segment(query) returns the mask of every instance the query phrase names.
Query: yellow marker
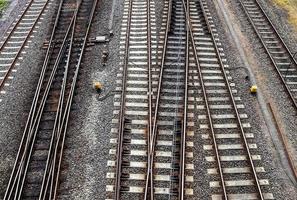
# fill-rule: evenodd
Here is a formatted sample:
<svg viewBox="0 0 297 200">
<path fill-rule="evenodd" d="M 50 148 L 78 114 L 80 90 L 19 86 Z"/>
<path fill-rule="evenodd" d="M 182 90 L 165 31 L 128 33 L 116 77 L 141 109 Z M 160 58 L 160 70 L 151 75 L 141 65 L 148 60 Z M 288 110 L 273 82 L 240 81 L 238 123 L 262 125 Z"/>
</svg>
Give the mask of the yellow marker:
<svg viewBox="0 0 297 200">
<path fill-rule="evenodd" d="M 101 90 L 103 87 L 101 83 L 99 82 L 94 82 L 93 87 L 94 85 L 94 89 L 99 90 Z"/>
<path fill-rule="evenodd" d="M 252 85 L 250 88 L 250 92 L 253 93 L 257 93 L 257 86 L 256 85 Z"/>
</svg>

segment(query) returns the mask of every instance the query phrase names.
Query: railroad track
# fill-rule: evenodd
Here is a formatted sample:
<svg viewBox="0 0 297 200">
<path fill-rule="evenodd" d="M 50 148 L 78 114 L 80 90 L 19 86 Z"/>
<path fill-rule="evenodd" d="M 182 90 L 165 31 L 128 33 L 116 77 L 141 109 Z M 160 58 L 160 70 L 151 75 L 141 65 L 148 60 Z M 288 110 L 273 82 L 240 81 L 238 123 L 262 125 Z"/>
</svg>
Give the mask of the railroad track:
<svg viewBox="0 0 297 200">
<path fill-rule="evenodd" d="M 261 165 L 261 157 L 258 153 L 248 116 L 244 112 L 244 106 L 241 99 L 237 96 L 235 86 L 229 74 L 227 61 L 225 57 L 210 13 L 204 0 L 198 1 L 169 0 L 165 1 L 163 22 L 160 34 L 161 54 L 158 65 L 152 62 L 151 73 L 153 103 L 149 106 L 149 84 L 146 41 L 147 35 L 138 38 L 132 34 L 134 25 L 133 17 L 146 21 L 145 16 L 141 17 L 137 16 L 137 3 L 141 4 L 139 12 L 144 14 L 146 1 L 126 1 L 125 5 L 122 43 L 124 60 L 119 77 L 117 90 L 123 92 L 115 96 L 115 107 L 112 132 L 115 138 L 111 139 L 113 147 L 110 151 L 112 159 L 108 161 L 109 171 L 106 176 L 110 181 L 107 187 L 107 199 L 145 199 L 153 197 L 157 199 L 194 199 L 193 186 L 194 179 L 193 150 L 193 139 L 196 134 L 202 137 L 206 156 L 204 161 L 207 167 L 206 172 L 209 179 L 209 192 L 212 199 L 274 199 L 268 188 L 269 182 L 265 177 L 265 170 Z M 145 29 L 145 24 L 139 23 L 139 29 Z M 140 48 L 139 43 L 144 50 L 142 56 Z"/>
<path fill-rule="evenodd" d="M 155 102 L 151 138 L 149 158 L 148 162 L 147 181 L 145 193 L 145 198 L 168 199 L 183 199 L 185 195 L 190 196 L 193 194 L 190 184 L 193 179 L 192 172 L 193 168 L 192 165 L 186 165 L 186 152 L 187 158 L 191 157 L 193 144 L 188 140 L 187 133 L 193 132 L 194 126 L 194 112 L 188 112 L 188 106 L 192 103 L 193 96 L 188 94 L 189 76 L 189 31 L 186 25 L 186 15 L 183 6 L 182 1 L 170 1 L 168 5 L 167 17 L 165 22 L 166 26 L 162 51 L 160 69 L 154 82 L 159 83 L 153 88 L 156 88 Z M 162 187 L 162 194 L 155 190 Z M 185 185 L 189 181 L 186 189 Z"/>
<path fill-rule="evenodd" d="M 150 66 L 156 65 L 156 53 L 152 54 L 157 51 L 156 39 L 155 6 L 154 1 L 140 0 L 126 0 L 124 3 L 124 11 L 121 32 L 121 46 L 120 52 L 122 59 L 120 70 L 118 74 L 117 89 L 118 94 L 115 95 L 113 127 L 111 133 L 114 138 L 111 139 L 112 147 L 110 151 L 111 159 L 107 162 L 110 169 L 106 177 L 111 181 L 107 186 L 107 198 L 122 199 L 141 198 L 144 192 L 148 145 L 147 141 L 149 132 L 149 115 L 151 115 L 151 92 L 149 92 L 151 73 L 155 69 L 149 70 Z"/>
<path fill-rule="evenodd" d="M 191 75 L 193 71 L 189 66 L 191 57 L 189 54 L 189 31 L 186 25 L 186 17 L 182 1 L 169 1 L 166 5 L 165 20 L 163 24 L 166 24 L 164 39 L 161 46 L 162 50 L 160 68 L 154 79 L 157 84 L 154 88 L 156 89 L 154 114 L 152 128 L 152 132 L 150 148 L 148 176 L 147 180 L 151 180 L 146 185 L 145 197 L 152 197 L 158 199 L 183 199 L 185 195 L 188 197 L 194 194 L 191 186 L 193 179 L 193 165 L 188 163 L 193 156 L 192 148 L 194 144 L 190 141 L 194 128 L 194 116 L 193 109 L 188 109 L 193 106 L 193 95 L 188 90 L 192 79 Z M 157 191 L 158 188 L 162 188 L 162 192 Z"/>
<path fill-rule="evenodd" d="M 204 108 L 205 114 L 198 116 L 200 123 L 200 129 L 207 131 L 207 138 L 204 148 L 210 155 L 205 158 L 210 167 L 207 171 L 215 180 L 208 183 L 212 189 L 212 199 L 246 199 L 250 198 L 261 199 L 268 199 L 273 198 L 272 194 L 263 191 L 267 189 L 265 186 L 269 185 L 268 180 L 259 178 L 263 172 L 265 172 L 264 168 L 260 166 L 261 157 L 257 153 L 257 146 L 251 137 L 251 129 L 247 115 L 243 113 L 241 99 L 235 96 L 233 90 L 234 84 L 230 82 L 233 78 L 229 76 L 226 59 L 220 49 L 218 34 L 211 18 L 211 14 L 205 1 L 201 0 L 192 4 L 191 15 L 201 25 L 195 29 L 193 28 L 193 35 L 198 34 L 203 35 L 201 38 L 197 37 L 196 42 L 202 44 L 198 46 L 196 62 L 198 68 L 200 84 L 202 90 L 203 98 L 199 106 Z M 203 50 L 199 50 L 199 46 L 210 49 L 207 54 Z"/>
<path fill-rule="evenodd" d="M 79 70 L 89 31 L 97 3 L 97 1 L 87 0 L 78 1 L 70 0 L 62 0 L 60 4 L 54 24 L 39 80 L 30 111 L 19 149 L 7 188 L 4 199 L 56 199 L 59 192 L 59 179 L 61 172 L 61 166 L 70 112 Z"/>
<path fill-rule="evenodd" d="M 40 22 L 44 14 L 47 7 L 51 2 L 51 0 L 30 0 L 27 5 L 23 12 L 16 21 L 11 26 L 5 33 L 3 41 L 1 41 L 0 52 L 0 91 L 2 94 L 5 93 L 4 87 L 9 85 L 9 79 L 13 79 L 12 73 L 16 71 L 16 66 L 20 66 L 20 62 L 23 58 L 23 54 L 26 54 L 25 49 L 29 47 L 30 37 L 32 37 L 33 33 L 38 27 L 38 22 Z"/>
<path fill-rule="evenodd" d="M 270 20 L 262 7 L 257 0 L 239 0 L 240 4 L 253 28 L 265 49 L 265 50 L 269 57 L 280 79 L 284 86 L 285 90 L 288 94 L 292 101 L 293 105 L 297 110 L 297 63 L 293 53 L 289 49 L 276 29 L 273 24 Z"/>
</svg>

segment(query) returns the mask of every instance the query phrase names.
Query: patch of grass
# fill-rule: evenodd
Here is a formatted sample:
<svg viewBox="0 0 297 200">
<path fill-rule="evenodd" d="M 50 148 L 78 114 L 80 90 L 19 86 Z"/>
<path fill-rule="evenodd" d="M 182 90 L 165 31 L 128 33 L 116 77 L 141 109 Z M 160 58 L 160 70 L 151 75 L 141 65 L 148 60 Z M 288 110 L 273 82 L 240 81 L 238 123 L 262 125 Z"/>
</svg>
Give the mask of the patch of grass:
<svg viewBox="0 0 297 200">
<path fill-rule="evenodd" d="M 0 0 L 0 15 L 4 9 L 5 9 L 8 4 L 7 0 Z"/>
<path fill-rule="evenodd" d="M 284 7 L 288 5 L 289 4 L 289 0 L 274 0 L 276 4 L 277 4 L 282 7 Z"/>
<path fill-rule="evenodd" d="M 274 1 L 278 6 L 283 8 L 284 9 L 288 12 L 288 17 L 289 23 L 291 23 L 294 27 L 297 32 L 297 1 L 295 0 L 274 0 Z"/>
</svg>

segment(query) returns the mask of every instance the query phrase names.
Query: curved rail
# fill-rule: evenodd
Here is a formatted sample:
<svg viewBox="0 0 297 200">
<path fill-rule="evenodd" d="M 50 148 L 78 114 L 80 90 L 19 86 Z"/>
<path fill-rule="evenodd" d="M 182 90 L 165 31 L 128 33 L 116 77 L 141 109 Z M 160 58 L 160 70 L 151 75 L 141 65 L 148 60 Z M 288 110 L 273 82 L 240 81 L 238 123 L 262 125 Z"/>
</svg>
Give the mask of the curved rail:
<svg viewBox="0 0 297 200">
<path fill-rule="evenodd" d="M 62 120 L 63 113 L 65 113 L 63 106 L 64 101 L 65 89 L 67 82 L 67 77 L 70 63 L 71 53 L 73 46 L 74 38 L 75 26 L 77 22 L 77 16 L 81 1 L 79 4 L 76 9 L 73 17 L 73 21 L 70 25 L 70 27 L 72 26 L 69 48 L 67 55 L 67 59 L 66 62 L 64 75 L 62 84 L 62 88 L 60 94 L 57 112 L 59 114 L 57 114 L 55 119 L 53 133 L 51 139 L 49 151 L 46 164 L 45 172 L 43 178 L 41 189 L 40 193 L 39 198 L 45 199 L 47 192 L 48 186 L 49 188 L 50 186 L 50 191 L 52 191 L 55 177 L 54 178 L 55 172 L 55 163 L 59 145 L 61 137 L 61 128 L 64 121 L 65 120 Z M 57 184 L 55 184 L 54 193 L 54 197 L 56 196 L 57 186 Z M 55 146 L 54 145 L 54 142 L 56 134 L 58 139 L 57 140 Z M 49 200 L 50 199 L 51 199 L 52 192 L 50 192 Z M 53 145 L 55 147 L 53 153 L 52 151 Z M 52 160 L 51 159 L 50 161 L 52 155 L 54 157 L 52 162 Z M 62 46 L 64 46 L 66 42 L 63 42 Z M 67 33 L 65 38 L 66 39 L 68 34 Z M 51 182 L 51 185 L 49 186 L 49 182 Z M 68 107 L 64 108 L 68 110 Z M 49 166 L 50 164 L 50 168 L 48 168 Z M 57 183 L 58 179 L 56 179 Z M 50 172 L 47 171 L 50 170 Z"/>
<path fill-rule="evenodd" d="M 70 112 L 71 107 L 75 90 L 76 85 L 78 77 L 79 71 L 83 57 L 84 52 L 86 47 L 90 31 L 90 30 L 94 16 L 97 4 L 98 4 L 98 0 L 95 0 L 91 10 L 87 28 L 85 36 L 83 40 L 82 49 L 77 63 L 77 67 L 74 75 L 73 80 L 71 85 L 70 94 L 67 100 L 66 107 L 66 109 L 63 116 L 64 126 L 64 130 L 62 129 L 64 131 L 60 131 L 62 135 L 62 140 L 60 150 L 60 154 L 58 162 L 57 176 L 58 178 L 60 174 L 60 170 L 62 161 L 62 156 L 64 148 L 66 132 L 67 130 L 69 120 Z M 58 181 L 59 179 L 57 178 L 56 180 L 54 194 L 54 199 L 56 199 L 58 185 Z"/>
</svg>

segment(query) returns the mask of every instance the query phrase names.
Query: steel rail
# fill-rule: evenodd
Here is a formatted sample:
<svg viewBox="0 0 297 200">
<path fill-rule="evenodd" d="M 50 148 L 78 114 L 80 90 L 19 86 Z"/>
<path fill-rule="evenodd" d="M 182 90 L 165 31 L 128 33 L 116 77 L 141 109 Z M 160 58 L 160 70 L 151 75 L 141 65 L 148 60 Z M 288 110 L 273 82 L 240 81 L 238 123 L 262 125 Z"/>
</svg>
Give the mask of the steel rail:
<svg viewBox="0 0 297 200">
<path fill-rule="evenodd" d="M 149 106 L 148 115 L 148 119 L 147 138 L 147 163 L 150 163 L 150 158 L 149 153 L 151 150 L 150 151 L 150 146 L 152 134 L 152 96 L 153 92 L 152 89 L 152 85 L 151 64 L 152 66 L 151 59 L 151 15 L 150 17 L 151 12 L 150 8 L 151 4 L 150 5 L 150 0 L 147 0 L 147 52 L 148 72 L 148 108 Z M 144 198 L 145 199 L 147 199 L 148 191 L 148 187 L 145 187 Z M 150 178 L 147 173 L 146 181 L 146 185 L 148 185 L 149 180 L 150 182 Z M 150 193 L 153 193 L 153 187 L 150 188 Z"/>
<path fill-rule="evenodd" d="M 23 186 L 28 168 L 29 164 L 29 160 L 31 157 L 33 149 L 33 145 L 35 141 L 39 125 L 43 111 L 46 101 L 47 96 L 48 96 L 53 79 L 57 69 L 62 57 L 63 51 L 65 50 L 66 46 L 66 40 L 72 25 L 73 21 L 74 18 L 72 18 L 70 26 L 69 26 L 63 42 L 63 44 L 58 55 L 59 55 L 55 63 L 54 68 L 52 72 L 46 87 L 45 92 L 43 96 L 41 101 L 41 105 L 40 105 L 32 126 L 32 129 L 29 130 L 28 144 L 27 142 L 26 145 L 21 162 L 19 169 L 20 172 L 17 184 L 17 191 L 19 186 L 19 181 L 21 181 L 21 188 L 23 188 Z M 26 162 L 25 171 L 23 172 L 23 167 L 24 162 Z M 27 155 L 27 150 L 29 147 L 29 152 Z M 23 177 L 22 174 L 20 173 L 24 173 Z M 19 194 L 20 195 L 21 194 L 21 190 Z"/>
<path fill-rule="evenodd" d="M 47 0 L 37 17 L 33 23 L 33 24 L 25 38 L 21 45 L 21 46 L 18 50 L 12 62 L 7 71 L 4 75 L 0 83 L 0 91 L 4 85 L 5 81 L 8 79 L 10 72 L 11 74 L 12 69 L 16 63 L 18 58 L 24 47 L 27 42 L 28 39 L 32 32 L 35 27 L 35 26 L 39 20 L 45 9 L 48 4 L 49 0 Z M 4 43 L 2 44 L 0 48 L 0 52 L 2 51 L 8 41 L 11 36 L 12 32 L 16 29 L 17 25 L 19 24 L 22 17 L 24 16 L 25 12 L 24 12 L 13 28 L 9 35 L 6 39 Z M 30 5 L 32 4 L 33 0 L 31 0 L 29 5 Z M 26 9 L 26 13 L 27 11 L 29 6 Z"/>
<path fill-rule="evenodd" d="M 59 6 L 58 10 L 53 27 L 51 35 L 45 57 L 43 64 L 41 74 L 38 83 L 37 87 L 33 101 L 29 116 L 30 116 L 26 125 L 25 129 L 26 131 L 30 120 L 30 124 L 29 129 L 33 128 L 32 127 L 33 120 L 34 118 L 37 105 L 38 97 L 40 93 L 43 81 L 47 67 L 48 67 L 49 61 L 50 56 L 54 48 L 55 44 L 54 37 L 56 33 L 57 28 L 61 13 L 63 2 L 64 4 L 64 0 L 61 0 Z"/>
<path fill-rule="evenodd" d="M 70 42 L 67 59 L 66 62 L 64 75 L 62 84 L 62 88 L 60 94 L 57 111 L 58 114 L 56 116 L 50 144 L 46 165 L 45 169 L 41 188 L 40 192 L 39 199 L 45 199 L 47 192 L 49 181 L 47 181 L 46 180 L 48 170 L 49 162 L 54 162 L 50 167 L 50 171 L 48 175 L 48 179 L 52 174 L 51 183 L 51 189 L 49 195 L 49 199 L 51 199 L 52 190 L 54 178 L 53 174 L 55 174 L 55 159 L 51 160 L 51 155 L 55 157 L 56 153 L 52 153 L 52 148 L 54 144 L 54 142 L 56 142 L 56 149 L 59 142 L 59 140 L 55 141 L 55 137 L 56 138 L 60 130 L 61 125 L 62 121 L 63 108 L 65 91 L 67 80 L 68 73 L 70 62 L 71 54 L 73 46 L 76 21 L 78 12 L 80 5 L 80 3 L 79 3 L 74 14 L 74 18 L 72 26 L 72 31 L 71 35 Z M 46 186 L 45 184 L 44 186 L 45 182 L 46 181 Z"/>
<path fill-rule="evenodd" d="M 21 161 L 20 160 L 21 163 L 15 176 L 20 176 L 19 174 L 23 169 L 23 161 L 25 158 L 25 153 L 29 147 L 29 144 L 32 138 L 32 134 L 33 128 L 36 124 L 37 118 L 36 120 L 35 114 L 40 121 L 41 114 L 40 116 L 40 111 L 44 105 L 40 105 L 40 106 L 38 111 L 36 115 L 35 110 L 37 105 L 38 97 L 40 92 L 41 86 L 42 82 L 44 75 L 45 71 L 42 71 L 37 88 L 30 112 L 24 132 L 28 137 L 23 151 L 23 155 Z M 45 70 L 47 66 L 48 58 L 48 53 L 45 60 L 45 66 L 44 64 L 43 70 Z M 54 69 L 54 72 L 57 65 L 57 64 L 61 58 L 60 56 L 59 58 L 57 58 Z M 48 93 L 50 84 L 48 83 L 45 94 Z M 54 73 L 53 71 L 50 77 L 50 81 L 52 81 Z M 63 43 L 63 48 L 65 47 L 64 44 L 66 41 L 65 37 Z M 41 102 L 44 102 L 45 96 L 46 95 L 44 95 Z M 61 55 L 61 51 L 63 51 L 63 49 L 61 47 L 59 54 L 60 55 Z M 24 141 L 22 140 L 20 147 L 24 146 L 22 145 Z M 16 161 L 18 161 L 19 155 L 18 153 Z M 15 172 L 15 170 L 14 170 L 12 174 L 13 177 Z M 16 179 L 15 180 L 12 186 L 14 186 Z M 29 130 L 28 131 L 29 122 L 30 124 Z M 9 196 L 10 198 L 11 193 L 11 191 Z M 70 30 L 68 30 L 67 35 L 69 31 Z M 46 52 L 49 53 L 49 52 L 50 51 Z M 36 135 L 36 130 L 35 133 Z M 19 180 L 18 183 L 19 185 Z M 18 184 L 17 187 L 18 189 Z"/>
<path fill-rule="evenodd" d="M 76 13 L 73 15 L 75 15 L 73 19 L 74 19 L 73 22 L 73 30 L 72 28 L 73 32 L 71 33 L 74 33 L 74 24 L 76 17 L 78 7 L 77 5 Z M 52 188 L 53 182 L 54 177 L 50 180 L 52 180 L 51 183 L 50 198 L 51 199 L 52 192 Z M 52 167 L 54 168 L 51 168 L 50 172 L 51 170 L 51 173 L 55 174 L 54 173 L 54 169 L 56 168 Z M 64 84 L 64 88 L 66 83 L 67 82 L 64 82 L 63 86 Z M 68 53 L 68 58 L 69 60 L 70 56 Z M 56 181 L 58 177 L 59 176 L 56 176 Z M 65 73 L 66 75 L 67 73 L 67 69 Z M 64 77 L 64 81 L 66 78 L 67 77 Z M 62 110 L 59 114 L 60 114 L 61 117 L 61 114 Z M 72 50 L 69 50 L 69 54 L 70 52 Z M 68 33 L 67 34 L 68 36 Z M 63 91 L 63 88 L 62 89 Z M 56 192 L 56 189 L 55 190 Z"/>
<path fill-rule="evenodd" d="M 53 184 L 55 176 L 55 160 L 59 143 L 59 139 L 61 127 L 63 110 L 64 98 L 67 83 L 68 71 L 69 71 L 71 55 L 73 47 L 74 40 L 74 36 L 78 11 L 80 7 L 81 3 L 81 1 L 80 0 L 78 4 L 77 2 L 77 8 L 75 13 L 74 16 L 73 26 L 71 36 L 68 53 L 67 58 L 64 75 L 60 97 L 59 104 L 60 108 L 59 111 L 59 115 L 57 119 L 58 121 L 57 132 L 58 138 L 56 142 L 56 146 L 55 151 L 53 154 L 54 155 L 51 173 L 50 172 L 49 176 L 52 175 L 50 188 L 49 199 L 51 199 L 52 193 Z M 55 131 L 56 131 L 54 127 L 53 134 L 54 135 Z M 45 189 L 45 196 L 47 191 Z M 46 189 L 48 186 L 49 185 L 46 185 Z"/>
<path fill-rule="evenodd" d="M 184 100 L 183 113 L 182 132 L 181 137 L 180 142 L 181 140 L 180 159 L 181 157 L 180 162 L 179 183 L 179 200 L 183 200 L 184 199 L 185 177 L 185 165 L 186 155 L 185 157 L 186 151 L 186 146 L 187 126 L 187 117 L 188 97 L 188 83 L 189 63 L 189 28 L 187 25 L 187 17 L 185 17 L 186 31 L 186 50 L 185 54 L 186 60 L 185 67 L 185 71 Z M 185 15 L 187 16 L 186 12 L 190 12 L 189 5 L 189 0 L 187 0 L 186 7 L 186 9 L 184 9 Z M 185 4 L 184 0 L 183 1 Z"/>
<path fill-rule="evenodd" d="M 27 140 L 25 145 L 22 158 L 20 162 L 20 164 L 18 170 L 16 174 L 17 177 L 18 175 L 17 181 L 18 179 L 17 186 L 17 191 L 20 183 L 20 180 L 22 179 L 23 180 L 21 184 L 23 185 L 24 180 L 24 176 L 21 179 L 22 176 L 22 175 L 23 169 L 24 165 L 23 167 L 24 162 L 27 162 L 26 169 L 27 171 L 28 163 L 28 158 L 26 153 L 30 145 L 31 149 L 30 147 L 29 158 L 31 155 L 33 146 L 32 143 L 32 136 L 33 138 L 33 143 L 34 143 L 37 131 L 37 129 L 36 128 L 34 133 L 34 129 L 30 129 L 28 133 L 28 135 Z M 39 109 L 37 119 L 34 119 L 34 128 L 38 120 L 39 121 L 40 121 L 41 115 Z M 14 186 L 16 179 L 13 184 L 13 186 Z M 43 105 L 41 106 L 44 106 L 44 102 Z M 16 193 L 15 195 L 17 195 Z M 38 123 L 39 125 L 39 122 Z"/>
<path fill-rule="evenodd" d="M 172 0 L 169 0 L 168 12 L 167 17 L 167 21 L 165 33 L 164 44 L 163 48 L 160 72 L 158 84 L 158 88 L 156 102 L 155 104 L 154 119 L 152 123 L 152 129 L 150 141 L 149 147 L 150 145 L 150 152 L 148 152 L 148 156 L 150 157 L 147 170 L 146 178 L 145 193 L 144 195 L 145 199 L 148 199 L 148 189 L 150 186 L 150 199 L 153 200 L 154 198 L 154 185 L 153 172 L 154 152 L 154 145 L 156 141 L 157 133 L 157 116 L 159 105 L 161 87 L 164 65 L 165 61 L 165 57 L 167 49 L 167 45 L 168 35 L 170 28 L 171 15 L 172 5 Z"/>
<path fill-rule="evenodd" d="M 70 24 L 62 45 L 64 48 L 64 44 L 68 35 L 70 28 L 74 22 L 73 21 L 74 18 L 72 18 L 72 20 Z M 59 174 L 60 164 L 62 157 L 62 151 L 64 150 L 61 150 L 61 154 L 59 162 L 58 173 L 56 174 Z M 67 103 L 68 113 L 70 110 L 71 103 L 69 103 L 69 98 Z M 92 13 L 92 17 L 88 19 L 92 21 L 95 8 L 95 6 L 93 6 Z M 31 132 L 32 131 L 35 126 L 36 120 L 34 120 L 33 124 L 30 128 Z M 21 188 L 22 189 L 24 182 L 24 177 L 26 176 L 26 172 L 25 170 L 25 174 L 23 177 Z M 33 140 L 32 144 L 34 144 L 37 129 L 36 129 Z M 62 147 L 60 148 L 63 148 L 65 139 L 65 137 L 63 137 Z M 32 145 L 31 148 L 28 158 L 30 159 L 30 157 L 32 150 Z M 56 186 L 58 185 L 57 183 L 59 175 L 57 175 L 56 178 Z M 57 60 L 59 60 L 59 61 L 55 63 L 55 64 L 60 62 L 60 58 L 62 57 L 58 56 Z M 54 194 L 55 197 L 56 195 L 56 193 L 57 187 L 55 187 Z M 40 120 L 41 115 L 37 114 L 37 117 L 39 117 L 38 121 Z M 90 24 L 89 25 L 86 35 L 88 35 Z M 69 113 L 68 114 L 66 123 L 68 123 L 69 115 Z M 77 74 L 77 70 L 76 72 L 76 76 L 74 79 L 76 82 Z M 46 93 L 45 97 L 48 93 L 48 92 L 46 89 L 45 95 Z M 56 69 L 56 64 L 53 71 L 57 70 Z M 81 58 L 80 56 L 79 63 L 80 65 L 81 59 Z M 19 197 L 20 199 L 21 190 L 19 193 Z M 62 82 L 64 83 L 64 90 L 66 82 Z M 44 106 L 44 103 L 43 103 L 39 106 Z M 73 26 L 73 34 L 74 32 L 74 24 Z M 73 96 L 73 92 L 69 94 Z M 28 164 L 27 162 L 26 170 L 27 170 Z M 52 172 L 54 168 L 50 168 L 52 169 L 50 171 Z M 79 1 L 79 5 L 81 2 L 82 1 Z M 60 50 L 59 55 L 60 55 L 61 51 Z M 66 132 L 66 129 L 64 129 L 65 131 L 63 132 Z M 50 46 L 47 48 L 50 49 Z M 84 45 L 85 47 L 85 43 L 84 41 Z M 60 112 L 60 116 L 61 118 L 61 114 Z M 51 186 L 51 190 L 52 192 L 52 188 Z M 50 197 L 51 199 L 51 195 L 50 193 Z M 65 115 L 64 118 L 62 119 L 65 119 Z M 49 83 L 51 81 L 50 79 Z M 63 93 L 62 96 L 64 96 Z M 40 110 L 41 109 L 37 110 L 40 111 Z M 37 122 L 38 124 L 39 124 L 39 122 Z M 96 3 L 97 5 L 97 0 Z M 72 102 L 72 97 L 71 100 Z M 38 127 L 39 125 L 37 125 L 37 126 Z M 64 120 L 63 122 L 65 122 Z M 72 85 L 73 87 L 73 84 Z M 58 109 L 59 111 L 59 108 Z M 18 186 L 17 187 L 18 189 Z"/>
<path fill-rule="evenodd" d="M 70 112 L 71 107 L 73 99 L 75 89 L 78 75 L 81 64 L 88 39 L 92 22 L 93 21 L 96 8 L 97 4 L 98 4 L 98 0 L 94 0 L 94 4 L 93 4 L 91 12 L 89 18 L 89 23 L 87 27 L 86 33 L 84 38 L 83 43 L 77 65 L 75 66 L 77 66 L 72 83 L 69 97 L 66 104 L 66 108 L 68 108 L 69 109 L 65 111 L 63 119 L 64 124 L 64 128 L 60 150 L 60 154 L 59 159 L 57 171 L 57 176 L 58 178 L 59 177 L 62 159 L 63 149 L 64 151 L 65 138 L 69 120 Z M 55 186 L 54 190 L 54 194 L 53 198 L 56 199 L 58 184 L 59 179 L 57 178 L 56 178 Z"/>
<path fill-rule="evenodd" d="M 147 55 L 148 63 L 148 74 L 149 82 L 148 86 L 149 86 L 148 90 L 149 108 L 149 116 L 148 135 L 148 146 L 149 148 L 151 132 L 152 116 L 152 84 L 151 77 L 152 79 L 151 70 L 151 64 L 152 66 L 151 59 L 151 21 L 150 12 L 151 14 L 150 7 L 150 0 L 147 0 L 147 51 L 148 57 Z"/>
<path fill-rule="evenodd" d="M 291 58 L 296 66 L 297 66 L 297 62 L 293 55 L 284 41 L 281 37 L 279 33 L 277 31 L 271 20 L 269 18 L 264 10 L 258 0 L 255 0 L 256 4 L 257 4 L 267 20 L 268 20 L 269 24 L 273 29 L 273 30 L 276 34 L 277 38 L 281 41 L 283 46 L 284 46 L 286 50 L 290 55 Z M 243 0 L 239 0 L 241 1 Z"/>
<path fill-rule="evenodd" d="M 125 120 L 125 105 L 126 89 L 128 65 L 129 58 L 130 34 L 130 29 L 132 14 L 132 6 L 133 0 L 129 0 L 128 14 L 127 23 L 126 35 L 125 52 L 125 57 L 123 65 L 122 89 L 121 94 L 121 107 L 119 115 L 119 122 L 117 148 L 117 162 L 116 166 L 115 183 L 115 200 L 120 200 L 121 181 L 122 169 L 122 153 L 124 132 Z"/>
<path fill-rule="evenodd" d="M 50 50 L 51 45 L 50 44 L 52 43 L 54 35 L 55 35 L 56 29 L 60 15 L 61 10 L 64 0 L 61 0 L 59 6 L 53 29 L 50 40 L 48 49 L 47 50 L 45 60 L 42 68 L 41 75 L 38 81 L 37 88 L 36 92 L 35 92 L 32 105 L 30 109 L 29 115 L 26 123 L 24 132 L 22 136 L 21 143 L 19 144 L 23 144 L 26 136 L 27 136 L 26 131 L 30 123 L 31 125 L 32 121 L 32 116 L 34 116 L 35 110 L 37 105 L 38 97 L 40 93 L 42 82 L 42 81 L 44 77 L 48 62 L 51 49 Z M 10 199 L 11 192 L 8 194 L 9 193 L 14 175 L 15 169 L 19 159 L 20 154 L 22 149 L 22 145 L 20 145 L 20 146 L 17 153 L 16 160 L 15 160 L 13 168 L 12 173 L 9 180 L 6 191 L 5 190 L 4 200 L 5 200 L 8 198 L 7 194 L 8 195 Z"/>
<path fill-rule="evenodd" d="M 199 77 L 201 87 L 206 110 L 212 138 L 214 146 L 216 160 L 218 165 L 218 169 L 220 177 L 223 194 L 224 199 L 228 200 L 223 173 L 221 165 L 221 162 L 217 146 L 218 146 L 216 139 L 215 134 L 211 113 L 208 101 L 208 97 L 205 86 L 202 74 L 200 63 L 198 57 L 198 52 L 197 52 L 195 40 L 194 35 L 192 29 L 193 31 L 190 15 L 189 11 L 187 14 L 187 25 L 189 28 L 190 35 L 192 47 L 194 52 L 194 56 L 197 68 L 197 70 Z M 184 9 L 186 9 L 185 1 L 183 0 Z"/>
<path fill-rule="evenodd" d="M 23 11 L 21 15 L 18 19 L 16 23 L 13 27 L 11 31 L 10 31 L 8 35 L 5 39 L 3 43 L 2 41 L 0 48 L 0 53 L 4 47 L 8 41 L 8 40 L 11 36 L 13 32 L 16 28 L 17 26 L 20 22 L 28 10 L 32 4 L 34 0 L 30 0 L 29 4 L 27 6 L 24 11 Z M 11 28 L 9 26 L 5 31 L 5 33 L 9 31 L 8 30 Z"/>
<path fill-rule="evenodd" d="M 261 36 L 249 14 L 246 8 L 243 4 L 242 0 L 239 0 L 240 4 L 242 7 L 248 19 L 261 42 L 265 49 L 282 83 L 293 104 L 295 109 L 297 110 L 297 102 L 292 93 L 285 80 L 283 76 L 278 68 L 277 64 Z M 280 36 L 276 29 L 257 0 L 254 0 L 256 4 L 262 12 L 262 13 L 268 22 L 268 26 L 270 25 L 271 28 L 274 33 L 281 43 L 284 49 L 288 53 L 291 60 L 291 65 L 293 61 L 293 63 L 295 66 L 296 69 L 297 63 L 293 55 L 283 40 Z"/>
<path fill-rule="evenodd" d="M 233 108 L 235 112 L 237 121 L 240 129 L 241 136 L 243 140 L 244 144 L 244 147 L 247 153 L 248 159 L 249 162 L 252 170 L 254 180 L 256 184 L 260 199 L 264 200 L 264 198 L 260 185 L 257 175 L 256 171 L 249 148 L 245 133 L 240 117 L 235 100 L 228 79 L 220 53 L 211 27 L 203 5 L 201 0 L 199 0 L 200 5 L 203 12 L 203 15 L 206 21 L 207 27 L 212 39 L 216 52 L 217 57 L 219 61 L 220 66 L 223 73 L 225 82 L 228 89 L 228 92 L 230 96 Z"/>
</svg>

